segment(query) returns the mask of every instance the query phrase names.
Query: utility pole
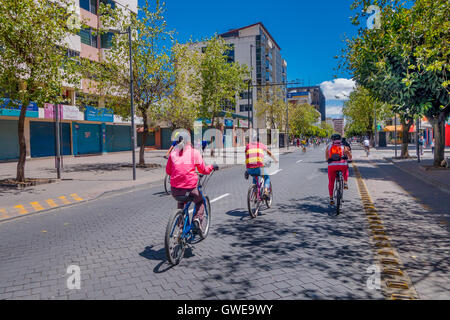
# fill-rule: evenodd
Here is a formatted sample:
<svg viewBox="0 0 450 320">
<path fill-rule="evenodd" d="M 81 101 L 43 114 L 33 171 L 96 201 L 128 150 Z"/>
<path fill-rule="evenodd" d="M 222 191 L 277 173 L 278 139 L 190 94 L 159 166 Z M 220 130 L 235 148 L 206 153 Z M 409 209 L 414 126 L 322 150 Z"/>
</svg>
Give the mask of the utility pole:
<svg viewBox="0 0 450 320">
<path fill-rule="evenodd" d="M 59 105 L 54 105 L 55 119 L 55 146 L 56 152 L 55 163 L 57 174 L 57 179 L 61 179 L 61 163 L 60 142 L 60 130 Z"/>
<path fill-rule="evenodd" d="M 417 117 L 416 122 L 416 150 L 419 164 L 421 161 L 420 155 L 419 138 L 419 133 L 420 127 L 419 129 L 420 123 L 420 117 Z"/>
</svg>

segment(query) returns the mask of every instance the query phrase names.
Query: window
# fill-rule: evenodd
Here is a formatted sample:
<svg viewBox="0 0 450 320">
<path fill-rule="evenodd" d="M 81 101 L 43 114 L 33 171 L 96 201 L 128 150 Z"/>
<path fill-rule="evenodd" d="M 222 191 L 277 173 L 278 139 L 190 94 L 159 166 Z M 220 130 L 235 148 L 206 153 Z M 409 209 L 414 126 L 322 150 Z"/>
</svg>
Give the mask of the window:
<svg viewBox="0 0 450 320">
<path fill-rule="evenodd" d="M 96 15 L 97 15 L 97 0 L 80 0 L 80 8 L 81 8 L 90 12 Z"/>
<path fill-rule="evenodd" d="M 101 34 L 101 48 L 108 49 L 110 49 L 112 45 L 112 41 L 113 33 L 109 32 L 107 33 Z"/>
<path fill-rule="evenodd" d="M 236 108 L 236 106 L 232 101 L 228 100 L 223 100 L 221 103 L 222 110 L 226 112 L 235 112 Z"/>
<path fill-rule="evenodd" d="M 85 29 L 81 29 L 80 31 L 81 43 L 97 48 L 98 47 L 97 42 L 97 37 L 94 33 L 91 28 L 87 28 Z"/>
<path fill-rule="evenodd" d="M 252 98 L 252 92 L 250 91 L 251 92 L 245 91 L 244 91 L 240 93 L 240 99 L 245 100 L 249 100 L 247 99 Z"/>
<path fill-rule="evenodd" d="M 229 48 L 224 54 L 226 57 L 227 55 L 227 62 L 230 63 L 234 62 L 235 60 L 235 53 L 234 44 L 228 45 L 229 47 Z"/>
<path fill-rule="evenodd" d="M 240 112 L 247 112 L 252 110 L 251 105 L 245 104 L 241 105 L 240 106 Z"/>
<path fill-rule="evenodd" d="M 80 53 L 76 51 L 69 49 L 67 49 L 67 57 L 70 58 L 79 57 L 80 55 Z"/>
</svg>

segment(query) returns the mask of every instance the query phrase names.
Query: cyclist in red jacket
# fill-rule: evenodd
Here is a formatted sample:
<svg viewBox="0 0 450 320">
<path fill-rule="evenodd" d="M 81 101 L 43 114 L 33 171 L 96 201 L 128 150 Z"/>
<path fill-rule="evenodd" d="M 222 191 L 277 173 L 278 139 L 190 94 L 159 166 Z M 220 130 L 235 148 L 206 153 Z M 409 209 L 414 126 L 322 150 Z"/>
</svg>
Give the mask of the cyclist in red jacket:
<svg viewBox="0 0 450 320">
<path fill-rule="evenodd" d="M 330 205 L 334 205 L 334 200 L 333 196 L 334 190 L 334 186 L 337 172 L 340 171 L 343 173 L 344 179 L 344 189 L 348 189 L 348 179 L 349 175 L 348 160 L 352 160 L 352 155 L 350 149 L 342 144 L 342 138 L 339 134 L 335 134 L 331 137 L 332 143 L 326 147 L 326 159 L 328 163 L 329 192 L 330 198 Z"/>
</svg>

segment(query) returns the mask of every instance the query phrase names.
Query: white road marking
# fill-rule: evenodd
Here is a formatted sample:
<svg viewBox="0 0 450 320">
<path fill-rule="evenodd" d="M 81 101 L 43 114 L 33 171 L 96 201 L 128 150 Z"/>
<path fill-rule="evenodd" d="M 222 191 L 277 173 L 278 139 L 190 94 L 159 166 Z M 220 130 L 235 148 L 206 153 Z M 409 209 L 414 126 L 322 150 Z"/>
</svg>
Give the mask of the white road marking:
<svg viewBox="0 0 450 320">
<path fill-rule="evenodd" d="M 228 193 L 226 194 L 225 194 L 221 196 L 210 201 L 212 203 L 216 202 L 226 197 L 230 196 L 230 194 Z"/>
<path fill-rule="evenodd" d="M 231 195 L 228 193 L 226 194 L 225 194 L 214 199 L 209 202 L 212 203 L 213 203 L 218 201 Z M 192 214 L 194 210 L 195 209 L 190 209 L 189 213 Z"/>
<path fill-rule="evenodd" d="M 269 175 L 275 175 L 282 171 L 282 169 L 279 169 L 277 170 L 271 174 Z"/>
</svg>

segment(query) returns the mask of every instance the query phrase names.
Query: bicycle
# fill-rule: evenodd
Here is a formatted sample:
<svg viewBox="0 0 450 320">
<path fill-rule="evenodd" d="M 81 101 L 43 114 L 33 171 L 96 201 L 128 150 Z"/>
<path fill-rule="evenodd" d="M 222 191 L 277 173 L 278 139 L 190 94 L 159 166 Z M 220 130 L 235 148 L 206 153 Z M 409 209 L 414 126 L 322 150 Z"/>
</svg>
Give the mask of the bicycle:
<svg viewBox="0 0 450 320">
<path fill-rule="evenodd" d="M 270 209 L 272 205 L 273 199 L 273 193 L 272 184 L 270 181 L 269 192 L 269 197 L 267 198 L 264 194 L 264 190 L 265 180 L 263 176 L 256 176 L 257 182 L 256 184 L 253 183 L 250 187 L 248 191 L 247 201 L 249 214 L 252 218 L 256 218 L 260 211 L 262 204 L 265 203 L 267 208 Z M 264 166 L 267 168 L 271 166 L 271 162 L 269 162 Z"/>
<path fill-rule="evenodd" d="M 205 210 L 206 227 L 203 232 L 201 229 L 197 230 L 194 226 L 193 222 L 197 212 L 194 207 L 192 211 L 192 218 L 189 209 L 193 201 L 192 196 L 184 196 L 175 198 L 177 201 L 185 203 L 184 209 L 176 211 L 170 218 L 166 229 L 165 238 L 165 246 L 166 256 L 169 262 L 174 266 L 179 264 L 184 256 L 184 253 L 187 245 L 193 242 L 198 234 L 202 240 L 206 239 L 210 231 L 211 217 L 211 206 L 209 197 L 203 191 L 206 187 L 210 179 L 214 172 L 203 180 L 204 176 L 200 176 L 198 187 L 199 192 L 203 199 Z"/>
<path fill-rule="evenodd" d="M 340 215 L 341 211 L 341 206 L 343 202 L 344 181 L 344 180 L 342 171 L 338 171 L 336 174 L 336 179 L 334 195 L 336 206 L 336 216 Z"/>
<path fill-rule="evenodd" d="M 164 188 L 167 195 L 170 195 L 171 193 L 170 180 L 170 176 L 166 174 L 164 181 Z"/>
</svg>

